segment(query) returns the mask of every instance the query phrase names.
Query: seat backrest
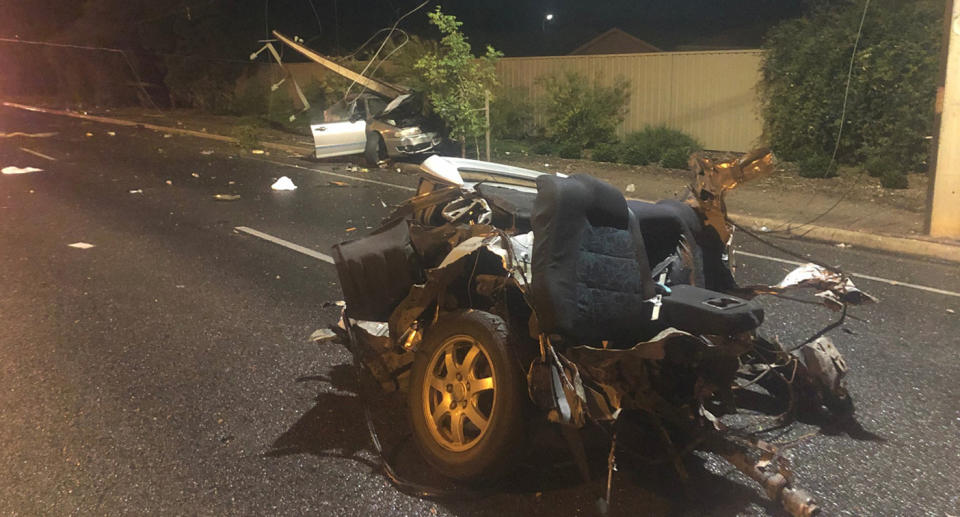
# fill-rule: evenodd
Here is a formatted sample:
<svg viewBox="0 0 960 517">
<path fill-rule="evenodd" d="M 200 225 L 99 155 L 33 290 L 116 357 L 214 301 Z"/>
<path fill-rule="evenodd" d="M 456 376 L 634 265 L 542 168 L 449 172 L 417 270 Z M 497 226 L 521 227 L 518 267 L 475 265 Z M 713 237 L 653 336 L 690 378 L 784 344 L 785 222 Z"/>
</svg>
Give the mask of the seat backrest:
<svg viewBox="0 0 960 517">
<path fill-rule="evenodd" d="M 643 304 L 655 294 L 643 241 L 635 216 L 631 217 L 624 196 L 609 184 L 588 176 L 578 175 L 567 178 L 544 175 L 537 179 L 538 193 L 534 205 L 532 220 L 534 235 L 532 297 L 541 330 L 580 343 L 594 343 L 603 340 L 631 339 L 642 334 L 649 321 L 650 304 Z"/>
</svg>

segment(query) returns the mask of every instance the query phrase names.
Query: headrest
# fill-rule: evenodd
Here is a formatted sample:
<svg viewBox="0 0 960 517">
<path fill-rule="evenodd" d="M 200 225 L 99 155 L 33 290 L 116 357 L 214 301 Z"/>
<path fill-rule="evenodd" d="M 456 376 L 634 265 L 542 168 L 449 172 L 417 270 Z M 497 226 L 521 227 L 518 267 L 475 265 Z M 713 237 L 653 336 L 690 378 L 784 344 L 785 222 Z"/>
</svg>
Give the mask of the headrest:
<svg viewBox="0 0 960 517">
<path fill-rule="evenodd" d="M 576 175 L 566 178 L 549 175 L 542 175 L 537 178 L 538 195 L 537 204 L 544 207 L 550 207 L 568 213 L 582 213 L 592 226 L 602 226 L 627 229 L 629 221 L 626 199 L 616 188 L 609 184 L 587 175 Z"/>
</svg>

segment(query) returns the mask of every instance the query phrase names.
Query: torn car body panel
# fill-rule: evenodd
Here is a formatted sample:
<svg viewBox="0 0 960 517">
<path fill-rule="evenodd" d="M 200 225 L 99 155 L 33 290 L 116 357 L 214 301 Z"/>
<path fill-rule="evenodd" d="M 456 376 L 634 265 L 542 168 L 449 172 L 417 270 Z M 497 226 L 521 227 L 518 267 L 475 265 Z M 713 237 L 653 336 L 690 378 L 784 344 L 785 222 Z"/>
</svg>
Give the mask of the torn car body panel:
<svg viewBox="0 0 960 517">
<path fill-rule="evenodd" d="M 343 121 L 312 125 L 310 126 L 315 145 L 315 157 L 322 158 L 363 153 L 366 143 L 367 123 L 363 120 Z"/>
</svg>

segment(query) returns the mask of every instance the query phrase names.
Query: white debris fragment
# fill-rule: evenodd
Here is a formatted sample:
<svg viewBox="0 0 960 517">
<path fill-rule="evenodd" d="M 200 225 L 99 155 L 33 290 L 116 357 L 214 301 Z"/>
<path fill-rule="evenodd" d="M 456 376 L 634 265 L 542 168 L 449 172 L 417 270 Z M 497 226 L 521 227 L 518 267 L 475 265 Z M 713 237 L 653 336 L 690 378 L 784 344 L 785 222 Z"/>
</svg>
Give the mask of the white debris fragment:
<svg viewBox="0 0 960 517">
<path fill-rule="evenodd" d="M 836 244 L 835 247 L 842 248 L 848 248 L 852 247 L 851 245 L 844 243 L 841 242 Z"/>
<path fill-rule="evenodd" d="M 163 138 L 167 139 L 165 138 L 172 138 L 173 135 L 171 134 L 164 134 L 163 137 Z"/>
<path fill-rule="evenodd" d="M 112 137 L 112 136 L 116 136 L 116 133 L 113 131 L 108 131 L 107 134 Z"/>
<path fill-rule="evenodd" d="M 289 191 L 296 190 L 297 186 L 294 184 L 290 178 L 286 176 L 281 176 L 276 182 L 271 185 L 271 189 L 279 191 Z"/>
<path fill-rule="evenodd" d="M 202 155 L 211 155 L 215 152 L 212 150 L 204 150 L 199 153 Z"/>
<path fill-rule="evenodd" d="M 141 189 L 133 189 L 128 192 L 131 194 L 143 194 L 143 190 Z"/>
<path fill-rule="evenodd" d="M 92 137 L 93 135 L 93 133 L 91 132 L 86 132 L 85 135 L 87 137 Z"/>
<path fill-rule="evenodd" d="M 89 249 L 95 247 L 95 245 L 84 242 L 78 242 L 70 244 L 67 246 L 79 249 Z"/>
<path fill-rule="evenodd" d="M 265 154 L 265 151 L 260 149 L 255 149 L 251 150 L 251 153 L 257 155 L 261 155 Z"/>
<path fill-rule="evenodd" d="M 949 314 L 954 314 L 956 313 L 955 310 L 951 309 L 946 309 L 946 312 Z"/>
<path fill-rule="evenodd" d="M 318 343 L 322 343 L 335 340 L 339 336 L 331 330 L 327 328 L 316 329 L 310 336 L 310 341 Z"/>
<path fill-rule="evenodd" d="M 239 200 L 241 196 L 234 194 L 216 194 L 212 197 L 216 200 L 221 201 L 232 201 Z"/>
<path fill-rule="evenodd" d="M 768 227 L 764 226 L 761 226 L 760 231 L 763 232 L 768 232 L 770 231 Z"/>
<path fill-rule="evenodd" d="M 199 178 L 200 176 L 197 172 L 193 172 L 192 171 L 191 176 L 195 178 Z"/>
<path fill-rule="evenodd" d="M 635 184 L 628 184 L 625 189 L 626 192 L 628 193 L 632 193 L 636 191 L 636 187 Z"/>
<path fill-rule="evenodd" d="M 2 169 L 2 174 L 7 175 L 12 175 L 25 174 L 35 172 L 40 172 L 43 170 L 38 168 L 32 167 L 26 167 L 22 168 L 14 166 L 7 166 Z"/>
</svg>

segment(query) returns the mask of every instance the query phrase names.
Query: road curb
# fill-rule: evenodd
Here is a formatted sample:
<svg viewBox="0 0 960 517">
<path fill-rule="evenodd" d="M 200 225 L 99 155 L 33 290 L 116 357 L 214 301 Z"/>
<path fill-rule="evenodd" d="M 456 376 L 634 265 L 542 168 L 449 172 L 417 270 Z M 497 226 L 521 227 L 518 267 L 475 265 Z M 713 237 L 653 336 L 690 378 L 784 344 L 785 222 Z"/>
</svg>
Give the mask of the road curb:
<svg viewBox="0 0 960 517">
<path fill-rule="evenodd" d="M 230 143 L 238 143 L 237 138 L 206 132 L 133 121 L 108 117 L 90 115 L 76 112 L 46 108 L 30 106 L 9 102 L 2 102 L 3 106 L 41 113 L 64 116 L 103 123 L 127 127 L 141 127 L 152 130 L 191 136 Z M 259 146 L 267 149 L 284 151 L 296 154 L 312 153 L 313 149 L 307 146 L 300 146 L 271 142 L 259 142 Z"/>
<path fill-rule="evenodd" d="M 960 263 L 960 243 L 955 244 L 930 240 L 883 235 L 829 227 L 810 225 L 801 225 L 776 219 L 736 214 L 728 214 L 732 221 L 762 235 L 770 228 L 776 229 L 778 235 L 783 234 L 795 237 L 825 242 L 846 244 L 862 248 L 942 260 Z M 236 138 L 205 132 L 85 114 L 69 111 L 30 106 L 9 102 L 2 102 L 4 106 L 30 111 L 70 117 L 128 127 L 143 127 L 148 129 L 231 143 L 238 143 Z M 269 142 L 261 142 L 262 148 L 284 151 L 296 154 L 310 153 L 314 150 L 307 146 L 300 146 Z"/>
<path fill-rule="evenodd" d="M 900 237 L 812 225 L 803 225 L 775 219 L 737 214 L 729 214 L 730 219 L 739 225 L 762 235 L 773 230 L 778 234 L 832 243 L 840 243 L 862 248 L 943 260 L 953 262 L 960 262 L 960 245 L 921 239 Z"/>
</svg>

